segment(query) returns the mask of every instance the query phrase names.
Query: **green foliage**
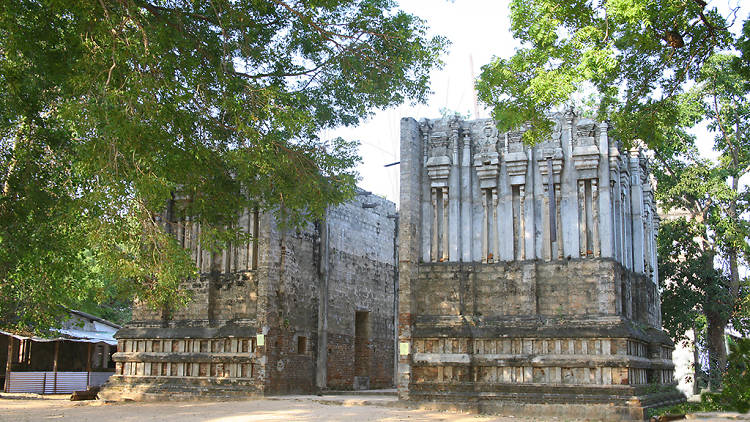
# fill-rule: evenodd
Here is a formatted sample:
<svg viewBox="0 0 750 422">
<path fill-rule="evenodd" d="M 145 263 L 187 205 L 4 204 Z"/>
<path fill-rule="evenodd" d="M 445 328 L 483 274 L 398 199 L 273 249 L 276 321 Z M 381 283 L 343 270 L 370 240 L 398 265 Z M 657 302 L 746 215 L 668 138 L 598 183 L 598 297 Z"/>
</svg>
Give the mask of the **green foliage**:
<svg viewBox="0 0 750 422">
<path fill-rule="evenodd" d="M 126 301 L 133 295 L 157 308 L 175 307 L 190 299 L 176 288 L 197 271 L 189 257 L 171 235 L 186 218 L 202 224 L 204 247 L 215 250 L 227 241 L 248 238 L 232 229 L 245 208 L 274 212 L 286 224 L 297 225 L 321 215 L 329 204 L 339 203 L 353 195 L 356 178 L 352 168 L 358 162 L 356 141 L 319 139 L 320 129 L 355 124 L 376 108 L 425 99 L 429 74 L 447 43 L 441 37 L 427 38 L 424 21 L 397 10 L 392 0 L 340 0 L 319 2 L 255 1 L 48 1 L 18 0 L 4 5 L 0 18 L 0 134 L 0 327 L 41 328 L 54 324 L 62 305 Z"/>
<path fill-rule="evenodd" d="M 682 415 L 703 412 L 710 412 L 728 410 L 720 407 L 714 403 L 708 403 L 704 401 L 700 402 L 685 402 L 675 405 L 665 407 L 648 409 L 647 416 L 649 417 L 665 415 Z"/>
<path fill-rule="evenodd" d="M 685 83 L 695 77 L 703 64 L 714 52 L 728 47 L 733 42 L 723 17 L 701 0 L 615 0 L 600 1 L 512 0 L 510 6 L 512 32 L 523 46 L 510 58 L 496 58 L 484 67 L 476 86 L 481 100 L 493 108 L 493 116 L 502 130 L 514 129 L 529 121 L 531 127 L 523 136 L 528 143 L 535 143 L 549 136 L 552 124 L 546 117 L 547 113 L 569 101 L 573 94 L 592 90 L 600 99 L 597 112 L 597 119 L 612 121 L 613 135 L 627 142 L 640 138 L 652 145 L 659 145 L 667 141 L 656 128 L 677 126 L 679 116 L 674 107 L 674 98 L 685 90 Z"/>
<path fill-rule="evenodd" d="M 666 221 L 660 229 L 658 241 L 659 264 L 663 304 L 662 308 L 664 325 L 677 341 L 687 329 L 697 329 L 696 335 L 708 344 L 713 377 L 718 377 L 724 369 L 723 329 L 728 323 L 741 332 L 750 332 L 750 313 L 748 309 L 748 280 L 740 277 L 738 266 L 747 265 L 750 254 L 750 224 L 746 216 L 750 208 L 750 189 L 739 185 L 739 179 L 750 171 L 750 138 L 747 134 L 750 112 L 747 81 L 738 71 L 739 57 L 727 54 L 715 54 L 706 60 L 696 76 L 696 85 L 675 99 L 675 114 L 679 116 L 680 126 L 662 128 L 666 142 L 655 149 L 654 172 L 658 182 L 656 196 L 664 211 L 683 211 L 689 219 Z M 705 118 L 715 135 L 713 149 L 719 153 L 717 161 L 703 159 L 698 154 L 694 138 L 685 134 L 685 129 Z"/>
<path fill-rule="evenodd" d="M 723 378 L 724 382 L 722 390 L 717 393 L 709 393 L 702 396 L 702 401 L 709 403 L 721 408 L 746 413 L 750 410 L 750 339 L 744 338 L 731 340 L 729 347 L 730 352 L 728 362 L 728 369 Z"/>
<path fill-rule="evenodd" d="M 452 110 L 446 107 L 442 107 L 439 111 L 443 119 L 459 118 L 460 119 L 471 119 L 471 111 L 467 111 L 464 115 L 458 111 Z"/>
<path fill-rule="evenodd" d="M 673 406 L 653 410 L 650 415 L 686 414 L 700 412 L 729 411 L 735 411 L 746 414 L 750 409 L 750 339 L 731 339 L 730 344 L 730 351 L 727 370 L 723 377 L 724 381 L 722 391 L 715 393 L 703 393 L 700 402 L 688 402 Z"/>
<path fill-rule="evenodd" d="M 657 239 L 657 248 L 662 304 L 663 325 L 675 341 L 686 340 L 685 333 L 696 328 L 696 323 L 706 311 L 711 310 L 726 313 L 731 307 L 726 304 L 731 302 L 727 277 L 714 267 L 713 262 L 714 256 L 703 249 L 704 245 L 694 240 L 706 237 L 705 227 L 697 222 L 682 218 L 662 223 Z"/>
</svg>

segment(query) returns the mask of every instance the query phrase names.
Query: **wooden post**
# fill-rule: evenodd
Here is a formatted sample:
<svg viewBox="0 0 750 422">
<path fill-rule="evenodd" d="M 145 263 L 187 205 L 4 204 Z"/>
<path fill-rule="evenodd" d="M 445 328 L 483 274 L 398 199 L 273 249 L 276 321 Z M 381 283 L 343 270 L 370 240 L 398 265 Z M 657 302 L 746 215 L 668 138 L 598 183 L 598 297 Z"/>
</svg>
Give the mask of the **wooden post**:
<svg viewBox="0 0 750 422">
<path fill-rule="evenodd" d="M 54 350 L 53 373 L 53 394 L 57 394 L 57 375 L 58 363 L 59 345 L 60 341 L 56 339 L 55 344 Z"/>
<path fill-rule="evenodd" d="M 25 342 L 27 342 L 25 350 L 26 350 L 26 356 L 25 361 L 28 369 L 31 365 L 31 352 L 33 341 L 30 339 Z"/>
<path fill-rule="evenodd" d="M 4 392 L 7 393 L 10 388 L 10 383 L 11 367 L 13 351 L 13 343 L 14 337 L 8 335 L 8 349 L 6 367 L 5 379 Z"/>
<path fill-rule="evenodd" d="M 87 389 L 88 389 L 90 385 L 91 375 L 91 367 L 92 343 L 87 343 L 87 366 L 86 364 L 87 370 Z"/>
</svg>

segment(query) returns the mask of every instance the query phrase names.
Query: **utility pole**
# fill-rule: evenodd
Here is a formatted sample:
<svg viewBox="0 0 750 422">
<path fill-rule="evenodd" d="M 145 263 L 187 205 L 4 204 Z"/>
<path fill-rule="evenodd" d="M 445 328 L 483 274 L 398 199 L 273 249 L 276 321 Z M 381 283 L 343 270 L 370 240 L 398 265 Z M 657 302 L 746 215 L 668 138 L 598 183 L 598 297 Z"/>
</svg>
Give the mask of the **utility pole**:
<svg viewBox="0 0 750 422">
<path fill-rule="evenodd" d="M 477 93 L 475 85 L 475 78 L 473 62 L 473 56 L 469 53 L 469 60 L 471 76 L 472 96 L 473 100 L 474 112 L 474 118 L 476 119 L 480 118 L 479 114 L 479 110 Z"/>
</svg>

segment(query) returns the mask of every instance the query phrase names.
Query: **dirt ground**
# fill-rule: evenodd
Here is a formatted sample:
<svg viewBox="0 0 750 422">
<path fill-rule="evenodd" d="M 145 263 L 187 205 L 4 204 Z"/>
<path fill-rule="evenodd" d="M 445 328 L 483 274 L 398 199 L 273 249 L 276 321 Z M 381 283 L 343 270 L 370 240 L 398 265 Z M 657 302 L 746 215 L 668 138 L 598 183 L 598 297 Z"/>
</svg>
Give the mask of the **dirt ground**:
<svg viewBox="0 0 750 422">
<path fill-rule="evenodd" d="M 241 401 L 199 402 L 173 402 L 143 403 L 139 402 L 107 403 L 101 401 L 69 402 L 69 396 L 50 396 L 12 395 L 0 395 L 0 421 L 43 421 L 60 419 L 79 421 L 140 422 L 152 421 L 185 422 L 201 421 L 220 422 L 283 421 L 353 421 L 357 422 L 374 421 L 401 421 L 420 422 L 435 421 L 458 422 L 526 422 L 535 420 L 510 417 L 491 417 L 454 413 L 385 407 L 395 399 L 389 397 L 333 396 L 293 396 L 278 398 Z"/>
<path fill-rule="evenodd" d="M 136 402 L 105 403 L 101 401 L 70 402 L 69 395 L 0 394 L 0 421 L 22 422 L 27 421 L 69 420 L 73 421 L 142 422 L 154 421 L 181 422 L 207 421 L 212 422 L 293 421 L 313 421 L 356 422 L 379 421 L 393 422 L 398 421 L 421 422 L 435 421 L 454 422 L 515 422 L 566 421 L 562 418 L 533 419 L 509 416 L 482 416 L 449 412 L 441 412 L 394 407 L 395 397 L 385 396 L 290 396 L 240 401 L 155 402 L 148 403 Z M 688 419 L 704 421 L 723 421 L 750 420 L 750 415 L 724 414 L 689 415 Z"/>
</svg>

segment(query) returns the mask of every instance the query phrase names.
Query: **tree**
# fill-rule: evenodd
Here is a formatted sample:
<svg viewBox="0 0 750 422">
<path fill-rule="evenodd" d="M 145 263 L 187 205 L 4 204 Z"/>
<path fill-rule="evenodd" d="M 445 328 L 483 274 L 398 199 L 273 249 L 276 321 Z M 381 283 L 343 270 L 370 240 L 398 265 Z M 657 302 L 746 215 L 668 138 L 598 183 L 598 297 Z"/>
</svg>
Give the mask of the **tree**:
<svg viewBox="0 0 750 422">
<path fill-rule="evenodd" d="M 500 129 L 508 130 L 530 121 L 533 127 L 523 135 L 529 144 L 547 138 L 551 127 L 546 113 L 579 95 L 592 94 L 600 99 L 595 118 L 610 121 L 613 135 L 628 144 L 640 138 L 656 152 L 657 198 L 665 209 L 683 209 L 691 218 L 666 222 L 660 232 L 660 275 L 664 292 L 664 324 L 676 339 L 699 318 L 706 318 L 713 387 L 719 385 L 721 371 L 726 365 L 724 330 L 730 320 L 737 329 L 748 315 L 744 306 L 747 281 L 739 278 L 738 266 L 747 262 L 747 190 L 740 187 L 739 180 L 749 169 L 746 127 L 748 123 L 747 94 L 748 56 L 750 27 L 746 24 L 745 37 L 736 41 L 728 28 L 737 8 L 726 18 L 702 0 L 623 0 L 558 2 L 549 0 L 511 1 L 511 22 L 514 35 L 524 44 L 510 59 L 497 59 L 485 66 L 477 85 L 480 98 L 491 106 Z M 699 157 L 694 140 L 685 130 L 705 119 L 716 136 L 714 144 L 720 155 L 717 163 Z M 735 46 L 746 53 L 740 58 L 721 54 Z"/>
<path fill-rule="evenodd" d="M 659 186 L 656 195 L 665 211 L 681 208 L 691 217 L 667 222 L 659 231 L 660 276 L 663 288 L 665 326 L 678 339 L 686 329 L 693 328 L 698 317 L 705 318 L 710 370 L 710 383 L 719 385 L 721 372 L 726 368 L 727 356 L 724 335 L 728 323 L 741 332 L 748 332 L 748 281 L 740 278 L 739 265 L 747 265 L 750 252 L 750 223 L 747 219 L 749 190 L 740 187 L 739 180 L 750 171 L 750 139 L 747 134 L 747 127 L 750 123 L 750 102 L 747 98 L 749 83 L 738 71 L 739 56 L 715 53 L 702 67 L 694 87 L 684 95 L 681 104 L 694 116 L 687 126 L 704 117 L 715 135 L 714 148 L 720 154 L 716 162 L 700 158 L 694 143 L 695 139 L 685 135 L 671 137 L 670 146 L 655 149 L 655 173 Z"/>
<path fill-rule="evenodd" d="M 599 96 L 598 119 L 611 121 L 614 136 L 624 140 L 644 139 L 655 145 L 665 141 L 655 128 L 678 124 L 674 108 L 675 99 L 713 53 L 729 47 L 732 41 L 726 20 L 703 0 L 604 0 L 598 1 L 512 0 L 510 6 L 513 36 L 521 41 L 523 46 L 510 59 L 496 58 L 484 67 L 476 86 L 479 98 L 493 108 L 493 116 L 502 130 L 511 130 L 528 121 L 533 125 L 524 135 L 526 142 L 535 143 L 549 135 L 552 123 L 546 118 L 549 111 L 569 101 L 574 94 L 587 90 Z"/>
<path fill-rule="evenodd" d="M 392 0 L 262 1 L 101 0 L 94 2 L 21 0 L 8 3 L 0 13 L 0 87 L 5 94 L 0 99 L 0 286 L 0 324 L 4 327 L 44 327 L 53 324 L 60 305 L 74 304 L 81 290 L 110 286 L 159 307 L 176 306 L 189 299 L 177 291 L 178 282 L 195 275 L 195 267 L 170 235 L 186 217 L 203 225 L 202 243 L 210 249 L 248 236 L 231 229 L 243 209 L 271 210 L 290 225 L 320 216 L 329 204 L 341 202 L 354 193 L 356 143 L 342 139 L 322 140 L 316 135 L 324 128 L 355 124 L 375 108 L 426 99 L 428 75 L 446 44 L 442 37 L 427 38 L 424 21 L 396 9 Z M 107 281 L 92 283 L 92 275 Z"/>
</svg>

